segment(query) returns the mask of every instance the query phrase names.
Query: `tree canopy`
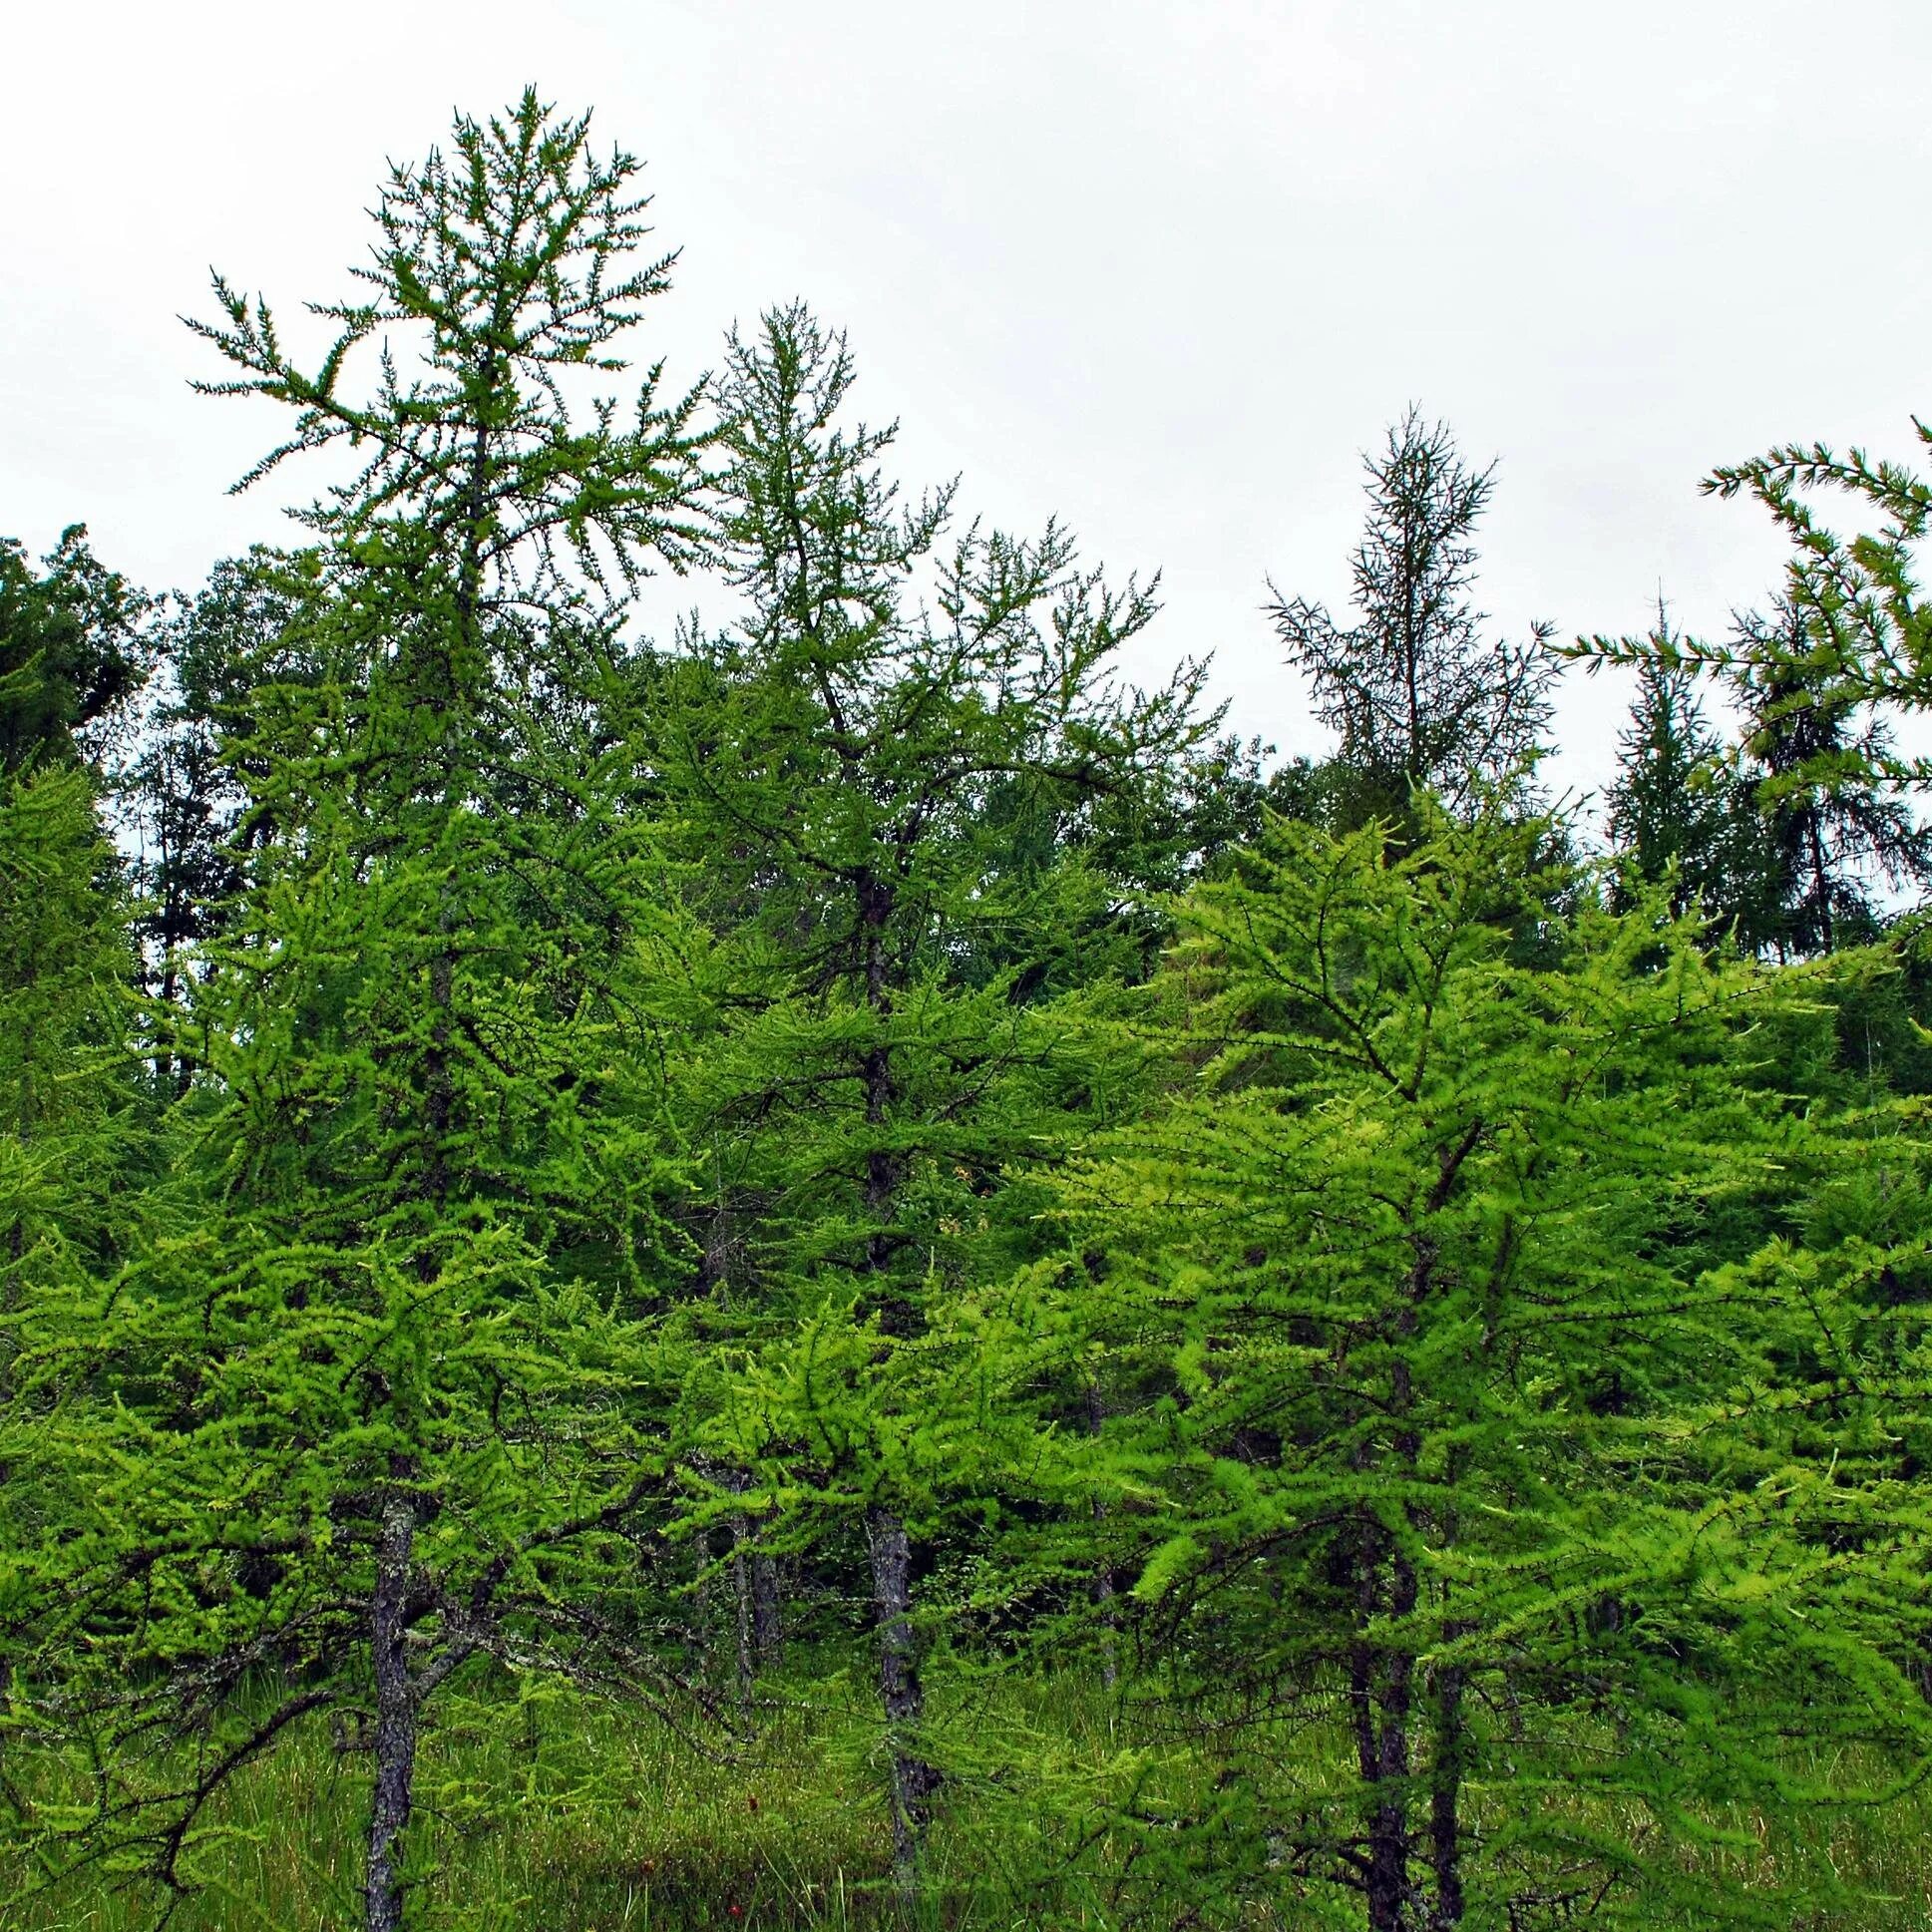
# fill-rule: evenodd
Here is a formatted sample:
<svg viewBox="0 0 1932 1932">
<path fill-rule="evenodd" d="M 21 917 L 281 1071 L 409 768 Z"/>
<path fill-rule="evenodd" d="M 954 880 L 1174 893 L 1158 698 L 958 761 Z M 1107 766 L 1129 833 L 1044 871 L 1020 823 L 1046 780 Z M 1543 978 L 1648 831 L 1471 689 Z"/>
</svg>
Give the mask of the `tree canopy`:
<svg viewBox="0 0 1932 1932">
<path fill-rule="evenodd" d="M 1756 497 L 1792 542 L 1789 571 L 1718 643 L 1673 627 L 1568 650 L 1635 666 L 1635 700 L 1601 811 L 1551 806 L 1535 779 L 1556 727 L 1554 633 L 1498 641 L 1476 605 L 1476 531 L 1499 480 L 1412 406 L 1369 459 L 1352 613 L 1275 592 L 1267 612 L 1329 748 L 1291 763 L 1229 734 L 1202 658 L 1136 683 L 1163 631 L 1158 577 L 1090 562 L 1059 519 L 1016 532 L 899 474 L 898 423 L 864 419 L 855 349 L 803 299 L 724 331 L 716 370 L 677 383 L 632 349 L 670 288 L 633 159 L 530 93 L 389 175 L 317 360 L 288 350 L 269 303 L 216 276 L 201 390 L 281 417 L 241 488 L 322 473 L 290 536 L 156 594 L 115 573 L 76 524 L 42 562 L 0 543 L 0 1883 L 8 1925 L 1078 1925 L 1445 1931 L 1918 1924 L 1932 1736 L 1932 974 L 1924 945 L 1926 620 L 1913 571 L 1932 496 L 1909 471 L 1797 446 L 1712 475 L 1714 492 Z M 667 573 L 690 588 L 689 615 L 654 634 L 639 586 Z M 1875 524 L 1840 538 L 1815 509 L 1831 489 Z"/>
</svg>

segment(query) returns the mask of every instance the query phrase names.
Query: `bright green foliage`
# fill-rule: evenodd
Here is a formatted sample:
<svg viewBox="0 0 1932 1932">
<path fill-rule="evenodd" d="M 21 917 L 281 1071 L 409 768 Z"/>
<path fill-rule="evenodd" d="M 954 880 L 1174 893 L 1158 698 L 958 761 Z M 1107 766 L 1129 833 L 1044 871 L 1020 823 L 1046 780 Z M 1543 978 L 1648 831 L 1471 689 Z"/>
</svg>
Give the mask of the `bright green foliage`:
<svg viewBox="0 0 1932 1932">
<path fill-rule="evenodd" d="M 595 161 L 581 123 L 558 123 L 529 96 L 507 122 L 457 122 L 454 154 L 391 178 L 367 306 L 331 308 L 344 333 L 313 378 L 283 360 L 267 310 L 227 300 L 231 329 L 205 332 L 247 375 L 235 388 L 296 406 L 298 449 L 348 437 L 376 454 L 307 518 L 323 542 L 282 579 L 284 653 L 300 675 L 257 682 L 226 746 L 257 852 L 177 1040 L 197 1066 L 190 1141 L 174 1178 L 171 1225 L 109 1288 L 28 1327 L 38 1387 L 70 1390 L 63 1452 L 86 1478 L 91 1506 L 39 1559 L 68 1610 L 38 1658 L 33 1688 L 112 1767 L 91 1805 L 42 1824 L 181 1883 L 198 1872 L 196 1817 L 226 1773 L 324 1708 L 374 1752 L 367 1923 L 399 1924 L 416 1737 L 432 1693 L 481 1665 L 602 1673 L 642 1688 L 611 1540 L 654 1475 L 652 1371 L 634 1318 L 652 1227 L 640 1204 L 670 1190 L 651 1035 L 685 975 L 647 835 L 623 810 L 629 761 L 583 734 L 604 685 L 615 687 L 599 585 L 689 552 L 698 469 L 684 411 L 657 412 L 647 382 L 631 429 L 604 402 L 574 423 L 559 379 L 572 367 L 618 368 L 608 346 L 662 279 L 662 264 L 616 278 L 642 233 L 627 160 Z M 385 352 L 368 402 L 343 400 L 353 349 L 380 327 L 421 331 L 423 374 Z M 174 1726 L 199 1739 L 187 1773 L 128 1757 L 126 1741 Z"/>
<path fill-rule="evenodd" d="M 690 1100 L 710 1196 L 704 1275 L 725 1333 L 744 1325 L 749 1366 L 729 1354 L 693 1388 L 700 1439 L 713 1461 L 758 1474 L 752 1506 L 781 1512 L 772 1536 L 795 1545 L 869 1534 L 899 1787 L 895 1818 L 908 1860 L 933 1774 L 914 1754 L 921 1706 L 909 1619 L 909 1566 L 972 1490 L 973 1462 L 922 1362 L 930 1307 L 1027 1254 L 1031 1237 L 1007 1183 L 1011 1163 L 1042 1160 L 1110 1104 L 1105 1067 L 1063 996 L 1137 960 L 1146 942 L 1108 852 L 1153 849 L 1136 835 L 1171 768 L 1205 739 L 1193 666 L 1152 696 L 1115 688 L 1112 657 L 1154 614 L 1150 591 L 1076 568 L 1071 540 L 1055 525 L 1031 542 L 973 528 L 942 548 L 952 491 L 902 505 L 881 467 L 893 435 L 844 420 L 853 367 L 844 344 L 797 307 L 771 313 L 754 339 L 733 338 L 718 399 L 729 420 L 723 518 L 726 568 L 750 605 L 737 632 L 698 638 L 661 683 L 659 779 L 742 976 L 732 1012 Z M 919 571 L 932 574 L 931 605 L 914 601 Z"/>
<path fill-rule="evenodd" d="M 1928 870 L 1891 727 L 1927 697 L 1926 624 L 1910 566 L 1932 499 L 1909 475 L 1790 450 L 1713 482 L 1762 497 L 1795 540 L 1785 598 L 1721 652 L 1659 630 L 1632 646 L 1643 680 L 1600 868 L 1531 808 L 1552 666 L 1484 636 L 1472 539 L 1493 482 L 1411 411 L 1373 462 L 1352 626 L 1301 600 L 1273 610 L 1341 750 L 1274 771 L 1203 712 L 1201 664 L 1143 693 L 1117 667 L 1155 614 L 1154 587 L 1085 568 L 1058 522 L 1031 539 L 953 522 L 954 490 L 902 497 L 887 430 L 854 421 L 847 346 L 797 304 L 730 338 L 716 383 L 601 396 L 670 259 L 648 259 L 635 166 L 529 96 L 382 190 L 372 252 L 314 367 L 289 358 L 267 308 L 218 282 L 222 393 L 283 406 L 294 426 L 245 481 L 328 450 L 337 485 L 299 514 L 307 547 L 224 563 L 195 596 L 151 604 L 68 534 L 42 570 L 0 546 L 0 1880 L 8 1924 L 874 1924 L 888 1884 L 905 1923 L 1417 1931 L 1918 1924 L 1932 1739 L 1932 1204 L 1929 959 L 1915 918 L 1861 952 Z M 629 634 L 640 577 L 710 569 L 735 602 L 657 645 Z M 1822 483 L 1878 507 L 1882 535 L 1844 545 L 1802 503 Z M 1699 715 L 1692 667 L 1719 669 L 1742 721 L 1728 753 Z M 640 1715 L 712 1717 L 734 1616 L 738 1723 L 684 1730 Z"/>
<path fill-rule="evenodd" d="M 147 1131 L 127 1044 L 133 1014 L 132 960 L 125 929 L 127 909 L 96 811 L 92 782 L 79 766 L 66 764 L 42 771 L 0 776 L 0 1309 L 11 1322 L 114 1266 L 139 1223 L 140 1202 L 128 1185 L 138 1179 Z M 6 1437 L 8 1549 L 47 1502 L 25 1470 L 37 1461 L 34 1407 L 20 1398 L 13 1371 L 14 1337 L 0 1337 L 0 1429 Z"/>
<path fill-rule="evenodd" d="M 1912 558 L 1932 516 L 1932 487 L 1899 463 L 1872 463 L 1860 449 L 1841 459 L 1822 444 L 1780 446 L 1758 459 L 1714 470 L 1703 488 L 1725 500 L 1745 494 L 1767 509 L 1792 545 L 1781 601 L 1788 620 L 1766 637 L 1762 626 L 1746 627 L 1739 650 L 1699 646 L 1700 653 L 1728 665 L 1739 659 L 1785 666 L 1806 689 L 1840 705 L 1923 708 L 1932 692 L 1932 621 L 1921 599 Z M 1808 497 L 1819 490 L 1838 491 L 1878 518 L 1877 530 L 1844 538 L 1819 519 Z M 1790 783 L 1829 783 L 1862 766 L 1829 756 L 1786 775 Z M 1901 757 L 1884 747 L 1873 762 L 1881 775 L 1922 782 L 1929 770 L 1922 759 Z M 1932 444 L 1932 429 L 1914 422 L 1921 444 Z"/>
<path fill-rule="evenodd" d="M 1827 1378 L 1832 1320 L 1782 1249 L 1751 1258 L 1796 1134 L 1761 1056 L 1802 1017 L 1802 981 L 1707 957 L 1703 933 L 1650 898 L 1619 918 L 1583 895 L 1570 915 L 1546 914 L 1545 966 L 1513 964 L 1510 926 L 1554 884 L 1532 870 L 1537 834 L 1489 816 L 1461 827 L 1437 815 L 1400 857 L 1377 826 L 1340 840 L 1283 823 L 1233 877 L 1193 895 L 1169 992 L 1199 1074 L 1157 1117 L 1102 1140 L 1066 1186 L 1066 1210 L 1088 1265 L 1056 1274 L 1026 1325 L 1107 1389 L 1116 1418 L 1065 1445 L 1069 1476 L 1104 1503 L 1102 1561 L 1132 1581 L 1159 1681 L 1225 1762 L 1227 1803 L 1197 1820 L 1196 1864 L 1154 1863 L 1167 1885 L 1276 1899 L 1296 1922 L 1401 1927 L 1557 1922 L 1584 1901 L 1621 1924 L 1683 1900 L 1691 1869 L 1670 1847 L 1710 1839 L 1730 1803 L 1788 1804 L 1807 1782 L 1788 1733 L 1881 1744 L 1919 1762 L 1932 1727 L 1898 1670 L 1923 1621 L 1922 1591 L 1904 1625 L 1891 1568 L 1923 1540 L 1894 1521 L 1858 1584 L 1832 1574 L 1831 1416 L 1794 1441 L 1789 1418 Z"/>
<path fill-rule="evenodd" d="M 8 1023 L 0 1033 L 0 1128 L 13 1163 L 8 1198 L 16 1203 L 50 1187 L 94 1196 L 93 1218 L 110 1219 L 106 1171 L 89 1173 L 128 1127 L 114 1118 L 131 1100 L 123 1043 L 131 1014 L 130 956 L 125 933 L 126 909 L 86 773 L 67 765 L 50 771 L 0 777 L 0 972 Z M 8 1261 L 16 1266 L 37 1238 L 16 1220 L 4 1238 Z"/>
<path fill-rule="evenodd" d="M 52 1397 L 21 1352 L 23 1334 L 53 1319 L 116 1267 L 143 1235 L 148 1207 L 142 1188 L 154 1139 L 129 1043 L 134 1017 L 133 957 L 126 930 L 128 909 L 113 854 L 101 832 L 91 776 L 76 762 L 50 762 L 46 768 L 0 775 L 0 1669 L 10 1687 L 30 1632 L 44 1627 L 48 1604 L 23 1554 L 50 1539 L 68 1538 L 91 1503 L 87 1471 L 61 1450 Z"/>
<path fill-rule="evenodd" d="M 1837 710 L 1841 724 L 1867 706 L 1915 711 L 1932 698 L 1932 616 L 1923 603 L 1912 560 L 1932 518 L 1932 487 L 1902 464 L 1872 461 L 1858 448 L 1842 458 L 1820 444 L 1779 446 L 1759 458 L 1714 470 L 1701 487 L 1724 500 L 1746 495 L 1767 510 L 1791 545 L 1775 623 L 1744 622 L 1731 642 L 1684 638 L 1611 639 L 1601 635 L 1577 641 L 1572 654 L 1614 661 L 1639 661 L 1655 656 L 1700 662 L 1748 677 L 1752 670 L 1781 674 L 1792 704 L 1820 698 Z M 1828 785 L 1860 771 L 1896 781 L 1923 782 L 1932 771 L 1924 759 L 1900 755 L 1881 741 L 1865 759 L 1836 742 L 1781 775 L 1789 788 Z M 1877 529 L 1846 538 L 1821 520 L 1810 498 L 1823 491 L 1840 493 L 1876 518 Z M 1932 444 L 1932 428 L 1914 423 L 1921 444 Z"/>
</svg>

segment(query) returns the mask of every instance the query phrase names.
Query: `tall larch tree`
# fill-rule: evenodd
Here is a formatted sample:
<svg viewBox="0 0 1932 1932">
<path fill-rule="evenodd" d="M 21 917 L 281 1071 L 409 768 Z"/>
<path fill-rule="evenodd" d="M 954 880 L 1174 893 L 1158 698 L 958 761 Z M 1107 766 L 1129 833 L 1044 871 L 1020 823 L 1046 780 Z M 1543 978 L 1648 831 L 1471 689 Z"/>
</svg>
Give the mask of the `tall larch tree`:
<svg viewBox="0 0 1932 1932">
<path fill-rule="evenodd" d="M 360 1915 L 372 1932 L 402 1924 L 418 1744 L 429 1704 L 486 1659 L 519 1671 L 565 1666 L 638 1683 L 649 1667 L 600 1603 L 599 1584 L 625 1570 L 609 1545 L 654 1469 L 648 1359 L 637 1341 L 651 1237 L 639 1214 L 670 1154 L 650 1111 L 651 1000 L 682 980 L 644 829 L 623 807 L 626 761 L 557 731 L 611 687 L 624 588 L 644 571 L 700 555 L 704 475 L 691 395 L 662 401 L 654 368 L 628 406 L 593 393 L 670 266 L 647 256 L 636 164 L 528 94 L 503 118 L 456 120 L 450 148 L 389 176 L 360 299 L 315 306 L 336 336 L 312 371 L 287 354 L 269 309 L 216 281 L 221 319 L 193 327 L 237 372 L 210 392 L 283 405 L 294 429 L 243 481 L 256 484 L 301 453 L 342 450 L 358 465 L 300 517 L 313 541 L 282 570 L 280 640 L 298 674 L 261 678 L 225 737 L 251 863 L 175 1036 L 192 1058 L 201 1129 L 174 1182 L 183 1212 L 98 1303 L 32 1339 L 42 1386 L 107 1392 L 112 1406 L 75 1400 L 70 1455 L 97 1480 L 87 1517 L 45 1551 L 43 1583 L 96 1637 L 78 1686 L 58 1628 L 39 1659 L 46 1685 L 89 1722 L 114 1773 L 53 1839 L 190 1884 L 204 1807 L 228 1774 L 328 1709 L 367 1727 L 373 1772 Z M 160 1726 L 197 1739 L 187 1763 L 134 1748 Z"/>
<path fill-rule="evenodd" d="M 1073 1254 L 1022 1279 L 1016 1346 L 1035 1386 L 1053 1363 L 1083 1363 L 1132 1391 L 1093 1436 L 1058 1436 L 1068 1482 L 1105 1503 L 1084 1528 L 1131 1589 L 1136 1637 L 1155 1662 L 1145 1693 L 1188 1715 L 1220 1773 L 1191 1819 L 1128 1814 L 1158 1894 L 1387 1932 L 1558 1922 L 1571 1911 L 1636 1926 L 1665 1911 L 1751 1923 L 1760 1903 L 1699 1857 L 1718 1806 L 1742 1801 L 1787 1824 L 1804 1799 L 1854 1796 L 1857 1749 L 1909 1768 L 1932 1737 L 1906 1668 L 1924 1613 L 1905 1577 L 1924 1526 L 1888 1520 L 1855 1566 L 1824 1561 L 1834 1522 L 1872 1522 L 1871 1496 L 1839 1469 L 1867 1425 L 1834 1426 L 1817 1390 L 1851 1370 L 1835 1348 L 1845 1316 L 1783 1247 L 1758 1202 L 1779 1183 L 1802 1104 L 1779 1095 L 1772 1062 L 1809 1026 L 1802 979 L 1707 952 L 1704 929 L 1653 894 L 1619 917 L 1588 892 L 1555 917 L 1539 827 L 1493 811 L 1462 825 L 1428 805 L 1420 836 L 1396 846 L 1378 824 L 1342 838 L 1287 824 L 1188 901 L 1164 1020 L 1182 1049 L 1172 1105 L 1095 1142 L 1062 1184 Z M 1789 1726 L 1856 1744 L 1841 1783 L 1795 1776 L 1781 1754 Z M 1526 966 L 1511 940 L 1518 900 L 1542 909 L 1542 956 Z M 1795 1839 L 1781 1849 L 1802 1890 L 1831 1882 Z"/>
<path fill-rule="evenodd" d="M 1059 1006 L 1123 929 L 1125 885 L 1097 859 L 1096 801 L 1112 801 L 1119 824 L 1148 822 L 1130 804 L 1209 737 L 1194 666 L 1149 696 L 1117 683 L 1114 656 L 1154 615 L 1151 591 L 1078 567 L 1064 530 L 1025 540 L 974 527 L 948 539 L 951 489 L 903 502 L 884 466 L 895 433 L 850 420 L 853 361 L 844 341 L 794 304 L 730 343 L 719 393 L 730 459 L 724 482 L 725 563 L 748 607 L 737 629 L 690 637 L 688 657 L 665 682 L 660 756 L 670 812 L 705 854 L 710 916 L 743 962 L 733 1018 L 708 1063 L 691 1137 L 715 1166 L 705 1277 L 734 1350 L 695 1411 L 714 1466 L 739 1469 L 778 1541 L 829 1555 L 860 1533 L 869 1565 L 879 1686 L 890 1754 L 894 1863 L 902 1897 L 916 1888 L 920 1840 L 939 1780 L 921 1662 L 932 1629 L 916 1590 L 972 1479 L 972 1430 L 927 1353 L 932 1306 L 1028 1252 L 1026 1218 L 1005 1204 L 1010 1163 L 1044 1159 L 1107 1099 L 1077 1015 Z"/>
</svg>

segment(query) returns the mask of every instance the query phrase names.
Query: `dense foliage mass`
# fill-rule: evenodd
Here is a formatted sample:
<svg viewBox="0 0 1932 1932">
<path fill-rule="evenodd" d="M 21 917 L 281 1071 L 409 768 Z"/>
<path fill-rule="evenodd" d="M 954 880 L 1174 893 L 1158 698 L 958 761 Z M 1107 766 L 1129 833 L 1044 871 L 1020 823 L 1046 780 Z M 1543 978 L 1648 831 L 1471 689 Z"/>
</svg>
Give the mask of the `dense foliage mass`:
<svg viewBox="0 0 1932 1932">
<path fill-rule="evenodd" d="M 319 450 L 339 459 L 289 547 L 223 562 L 192 594 L 143 593 L 69 529 L 45 561 L 0 544 L 0 1871 L 10 1924 L 471 1925 L 764 1922 L 1450 1928 L 1921 1924 L 1925 1878 L 1871 1852 L 1917 1833 L 1932 1750 L 1932 1051 L 1921 895 L 1932 861 L 1898 727 L 1932 704 L 1932 624 L 1911 575 L 1932 488 L 1904 470 L 1793 447 L 1712 479 L 1766 506 L 1793 543 L 1786 580 L 1729 639 L 1594 639 L 1569 655 L 1636 665 L 1636 700 L 1601 823 L 1552 811 L 1536 779 L 1563 662 L 1550 629 L 1498 642 L 1475 607 L 1476 528 L 1496 482 L 1412 409 L 1368 463 L 1354 623 L 1279 591 L 1267 608 L 1336 750 L 1282 766 L 1224 732 L 1198 661 L 1143 689 L 1119 665 L 1157 616 L 1156 585 L 1085 565 L 1067 530 L 1002 531 L 894 476 L 895 431 L 856 418 L 852 351 L 800 302 L 729 333 L 714 377 L 616 385 L 671 259 L 649 257 L 636 165 L 529 96 L 383 187 L 372 252 L 312 361 L 218 278 L 209 392 L 281 407 L 287 429 L 244 484 Z M 790 1824 L 678 1863 L 688 1789 L 704 1779 L 743 1820 L 782 1787 Z M 697 609 L 668 640 L 639 634 L 636 586 L 663 571 L 693 578 Z M 482 1851 L 557 1831 L 537 1876 Z M 1835 488 L 1875 523 L 1845 539 L 1814 508 Z"/>
</svg>

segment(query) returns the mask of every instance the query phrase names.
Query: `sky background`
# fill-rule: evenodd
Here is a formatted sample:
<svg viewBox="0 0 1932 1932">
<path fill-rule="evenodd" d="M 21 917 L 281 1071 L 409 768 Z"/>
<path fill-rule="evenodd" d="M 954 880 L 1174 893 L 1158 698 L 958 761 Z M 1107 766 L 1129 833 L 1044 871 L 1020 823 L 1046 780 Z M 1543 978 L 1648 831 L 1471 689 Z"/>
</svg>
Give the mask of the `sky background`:
<svg viewBox="0 0 1932 1932">
<path fill-rule="evenodd" d="M 561 0 L 555 4 L 69 4 L 10 16 L 0 168 L 0 530 L 44 551 L 67 522 L 86 521 L 102 557 L 150 585 L 193 585 L 215 558 L 287 533 L 279 507 L 310 490 L 294 471 L 240 500 L 223 490 L 276 436 L 274 408 L 193 398 L 187 378 L 219 373 L 176 317 L 209 313 L 208 265 L 283 308 L 345 292 L 386 158 L 418 159 L 460 108 L 488 112 L 530 83 L 647 161 L 658 237 L 682 258 L 637 347 L 686 380 L 714 362 L 724 327 L 797 293 L 851 333 L 868 417 L 902 419 L 902 473 L 915 484 L 963 472 L 963 506 L 1021 532 L 1058 513 L 1112 570 L 1164 571 L 1165 613 L 1135 646 L 1139 674 L 1209 651 L 1234 724 L 1296 752 L 1322 743 L 1262 611 L 1267 581 L 1344 606 L 1361 510 L 1359 456 L 1411 399 L 1451 424 L 1469 457 L 1502 461 L 1483 540 L 1482 604 L 1508 635 L 1545 616 L 1566 633 L 1643 629 L 1661 588 L 1684 625 L 1711 630 L 1774 584 L 1781 554 L 1759 511 L 1699 497 L 1704 472 L 1791 437 L 1911 454 L 1913 408 L 1932 412 L 1925 185 L 1932 156 L 1932 6 L 1925 0 L 1629 0 L 1593 8 L 1534 0 Z M 1583 791 L 1605 782 L 1626 697 L 1616 679 L 1570 677 L 1560 706 L 1561 782 Z"/>
</svg>

